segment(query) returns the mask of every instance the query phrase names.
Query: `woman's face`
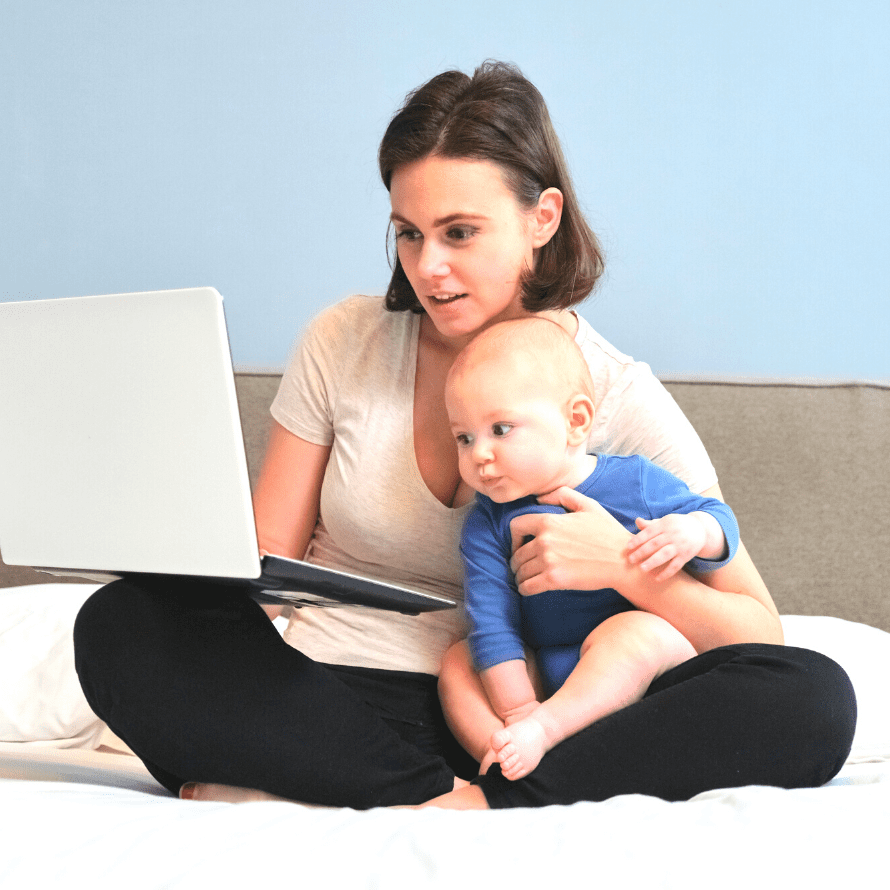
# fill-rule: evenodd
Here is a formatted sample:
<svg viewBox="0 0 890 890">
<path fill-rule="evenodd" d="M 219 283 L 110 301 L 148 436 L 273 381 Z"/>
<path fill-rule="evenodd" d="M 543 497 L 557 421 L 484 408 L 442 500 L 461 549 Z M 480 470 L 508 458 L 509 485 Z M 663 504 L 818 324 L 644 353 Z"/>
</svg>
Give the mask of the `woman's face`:
<svg viewBox="0 0 890 890">
<path fill-rule="evenodd" d="M 523 271 L 533 267 L 538 228 L 535 211 L 524 211 L 504 181 L 500 168 L 490 161 L 429 157 L 398 167 L 392 175 L 390 197 L 399 258 L 410 284 L 439 334 L 447 340 L 464 341 L 497 321 L 527 315 L 520 302 L 520 278 Z"/>
</svg>

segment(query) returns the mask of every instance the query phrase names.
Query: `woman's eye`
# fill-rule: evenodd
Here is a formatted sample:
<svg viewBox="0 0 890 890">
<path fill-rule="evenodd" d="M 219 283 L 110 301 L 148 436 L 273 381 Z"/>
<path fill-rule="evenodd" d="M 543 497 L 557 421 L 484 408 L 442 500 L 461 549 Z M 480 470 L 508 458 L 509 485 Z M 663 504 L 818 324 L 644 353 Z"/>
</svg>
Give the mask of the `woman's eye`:
<svg viewBox="0 0 890 890">
<path fill-rule="evenodd" d="M 474 228 L 469 226 L 455 226 L 448 230 L 447 235 L 450 240 L 457 241 L 465 241 L 470 239 L 478 231 Z"/>
<path fill-rule="evenodd" d="M 396 232 L 396 236 L 398 240 L 411 241 L 415 241 L 420 237 L 420 233 L 416 230 L 410 229 L 404 229 Z"/>
<path fill-rule="evenodd" d="M 495 437 L 503 437 L 509 434 L 513 427 L 510 423 L 497 423 L 492 426 L 492 432 Z"/>
</svg>

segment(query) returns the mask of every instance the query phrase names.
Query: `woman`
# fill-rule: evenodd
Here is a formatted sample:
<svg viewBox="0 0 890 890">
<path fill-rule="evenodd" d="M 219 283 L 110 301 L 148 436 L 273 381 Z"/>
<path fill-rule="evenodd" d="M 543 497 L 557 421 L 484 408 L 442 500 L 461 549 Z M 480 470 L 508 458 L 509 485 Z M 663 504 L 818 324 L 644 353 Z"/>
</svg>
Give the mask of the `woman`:
<svg viewBox="0 0 890 890">
<path fill-rule="evenodd" d="M 840 668 L 819 654 L 781 648 L 781 628 L 773 602 L 742 546 L 729 590 L 715 592 L 682 573 L 662 584 L 625 559 L 628 534 L 591 500 L 561 491 L 555 497 L 569 512 L 561 516 L 528 516 L 512 530 L 518 544 L 513 565 L 523 595 L 556 588 L 616 588 L 638 607 L 659 614 L 680 630 L 701 654 L 658 679 L 641 702 L 600 721 L 552 750 L 528 778 L 509 783 L 495 766 L 468 784 L 476 769 L 445 728 L 435 689 L 441 658 L 465 632 L 459 612 L 410 617 L 358 609 L 302 609 L 291 616 L 284 644 L 260 608 L 240 592 L 182 579 L 145 584 L 118 582 L 98 592 L 82 609 L 75 632 L 78 671 L 90 704 L 171 791 L 198 797 L 213 782 L 303 801 L 357 807 L 422 803 L 473 808 L 566 803 L 637 792 L 681 800 L 707 789 L 741 784 L 818 785 L 835 775 L 849 751 L 856 717 L 852 689 Z M 719 494 L 714 471 L 695 432 L 647 369 L 617 352 L 568 309 L 588 295 L 603 268 L 598 246 L 581 215 L 543 99 L 515 68 L 491 62 L 470 77 L 454 71 L 438 76 L 410 96 L 383 136 L 378 162 L 390 197 L 398 257 L 384 307 L 377 298 L 354 297 L 323 313 L 310 328 L 276 396 L 269 447 L 254 499 L 261 549 L 461 596 L 458 535 L 472 492 L 462 484 L 443 402 L 444 378 L 455 356 L 479 331 L 502 319 L 543 312 L 575 336 L 590 363 L 599 404 L 591 450 L 644 454 L 707 494 Z"/>
</svg>

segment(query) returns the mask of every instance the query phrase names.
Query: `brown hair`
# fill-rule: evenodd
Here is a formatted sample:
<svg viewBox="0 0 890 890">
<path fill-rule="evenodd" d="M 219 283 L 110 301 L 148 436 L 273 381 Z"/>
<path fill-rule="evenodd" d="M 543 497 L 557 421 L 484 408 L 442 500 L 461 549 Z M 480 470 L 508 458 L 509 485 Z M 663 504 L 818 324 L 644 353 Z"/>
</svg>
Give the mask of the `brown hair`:
<svg viewBox="0 0 890 890">
<path fill-rule="evenodd" d="M 563 208 L 560 226 L 550 241 L 539 249 L 536 268 L 524 272 L 521 281 L 523 309 L 530 312 L 566 308 L 580 302 L 589 295 L 603 271 L 604 262 L 600 244 L 584 218 L 575 195 L 568 168 L 541 93 L 516 67 L 505 62 L 487 61 L 477 68 L 472 77 L 455 69 L 438 75 L 408 95 L 404 104 L 391 121 L 379 146 L 378 161 L 383 183 L 389 191 L 392 175 L 399 166 L 433 155 L 449 158 L 487 160 L 501 166 L 507 183 L 522 208 L 532 209 L 545 189 L 555 187 L 563 193 Z M 386 307 L 393 311 L 423 311 L 396 254 L 391 281 L 386 294 Z"/>
</svg>

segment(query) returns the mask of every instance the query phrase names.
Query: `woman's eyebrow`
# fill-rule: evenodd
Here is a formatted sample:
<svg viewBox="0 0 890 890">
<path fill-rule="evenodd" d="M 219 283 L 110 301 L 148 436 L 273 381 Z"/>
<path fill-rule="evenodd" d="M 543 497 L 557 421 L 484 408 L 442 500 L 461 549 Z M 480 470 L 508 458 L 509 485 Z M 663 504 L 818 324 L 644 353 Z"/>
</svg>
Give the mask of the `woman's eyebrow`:
<svg viewBox="0 0 890 890">
<path fill-rule="evenodd" d="M 434 219 L 433 226 L 438 227 L 444 226 L 459 220 L 486 220 L 488 217 L 482 214 L 472 213 L 456 212 L 435 220 Z M 393 212 L 390 216 L 391 221 L 409 225 L 414 225 L 411 221 L 397 213 Z"/>
</svg>

